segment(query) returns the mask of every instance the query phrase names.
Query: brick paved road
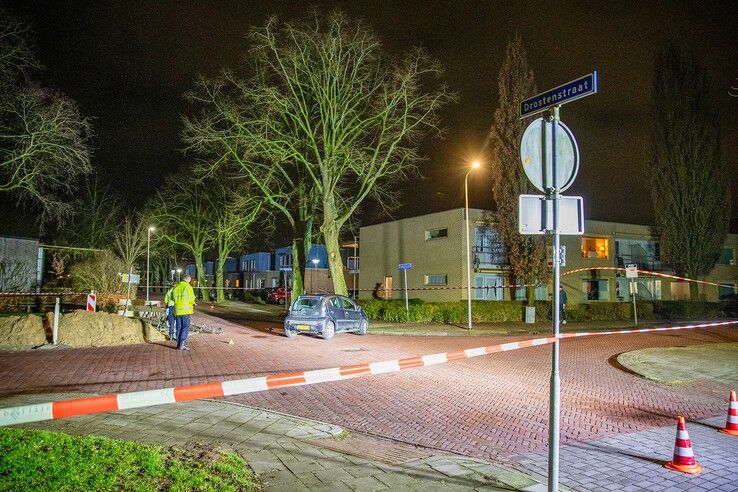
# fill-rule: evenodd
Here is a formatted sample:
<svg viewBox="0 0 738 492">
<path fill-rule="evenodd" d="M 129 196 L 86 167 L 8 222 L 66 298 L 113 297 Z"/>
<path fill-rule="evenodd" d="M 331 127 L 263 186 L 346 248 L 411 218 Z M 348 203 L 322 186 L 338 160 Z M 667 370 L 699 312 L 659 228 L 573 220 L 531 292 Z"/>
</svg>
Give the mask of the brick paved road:
<svg viewBox="0 0 738 492">
<path fill-rule="evenodd" d="M 548 384 L 550 347 L 543 346 L 393 374 L 232 397 L 234 401 L 338 424 L 343 427 L 474 457 L 514 462 L 523 455 L 546 451 Z M 340 334 L 330 341 L 302 336 L 292 340 L 198 314 L 199 320 L 224 327 L 223 335 L 197 335 L 191 340 L 192 352 L 182 353 L 163 345 L 0 353 L 0 395 L 34 392 L 82 391 L 102 393 L 139 390 L 292 371 L 298 371 L 460 349 L 508 341 L 516 338 L 393 337 Z M 738 341 L 738 330 L 733 328 L 653 334 L 593 337 L 562 342 L 562 444 L 577 444 L 614 435 L 673 425 L 676 414 L 694 420 L 725 414 L 729 387 L 714 381 L 668 387 L 657 385 L 616 369 L 607 362 L 617 354 L 638 348 Z M 673 442 L 664 443 L 669 458 Z"/>
</svg>

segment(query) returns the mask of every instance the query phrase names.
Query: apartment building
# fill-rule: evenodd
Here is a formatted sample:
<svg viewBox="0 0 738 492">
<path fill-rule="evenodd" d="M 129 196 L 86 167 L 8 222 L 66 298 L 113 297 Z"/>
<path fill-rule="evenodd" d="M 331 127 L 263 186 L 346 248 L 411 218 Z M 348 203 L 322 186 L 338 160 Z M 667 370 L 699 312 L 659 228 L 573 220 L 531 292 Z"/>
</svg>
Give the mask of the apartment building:
<svg viewBox="0 0 738 492">
<path fill-rule="evenodd" d="M 360 281 L 361 298 L 370 296 L 378 283 L 384 297 L 403 297 L 405 273 L 399 269 L 400 262 L 413 265 L 407 272 L 408 296 L 429 301 L 467 300 L 467 260 L 464 252 L 466 230 L 465 209 L 461 208 L 363 227 L 360 231 L 362 277 Z M 562 236 L 561 244 L 566 247 L 566 264 L 562 269 L 562 283 L 567 292 L 570 303 L 630 300 L 630 288 L 623 272 L 614 268 L 636 263 L 639 269 L 666 274 L 673 273 L 661 261 L 659 240 L 649 226 L 587 220 L 584 236 Z M 525 294 L 524 289 L 510 286 L 506 255 L 501 239 L 491 222 L 489 212 L 470 208 L 471 277 L 472 299 L 479 300 L 523 299 Z M 724 285 L 720 286 L 700 284 L 699 291 L 703 299 L 714 300 L 734 292 L 738 281 L 738 268 L 735 264 L 735 252 L 738 247 L 738 235 L 729 234 L 718 264 L 704 280 Z M 686 299 L 689 294 L 689 284 L 658 276 L 641 274 L 638 279 L 637 299 Z M 536 299 L 549 300 L 551 291 L 549 285 L 536 288 Z"/>
</svg>

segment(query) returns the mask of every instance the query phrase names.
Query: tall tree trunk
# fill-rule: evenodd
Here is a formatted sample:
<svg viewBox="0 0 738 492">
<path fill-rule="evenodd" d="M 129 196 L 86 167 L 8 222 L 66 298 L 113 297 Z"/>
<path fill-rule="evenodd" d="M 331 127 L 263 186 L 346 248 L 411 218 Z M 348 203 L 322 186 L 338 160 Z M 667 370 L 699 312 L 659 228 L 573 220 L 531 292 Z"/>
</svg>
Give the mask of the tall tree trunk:
<svg viewBox="0 0 738 492">
<path fill-rule="evenodd" d="M 328 262 L 334 289 L 334 293 L 347 296 L 348 292 L 344 276 L 342 259 L 340 253 L 339 237 L 340 233 L 340 227 L 333 221 L 324 224 L 321 228 L 325 242 L 328 258 Z"/>
<path fill-rule="evenodd" d="M 690 300 L 693 301 L 698 301 L 699 299 L 699 293 L 698 286 L 697 282 L 690 282 L 689 286 L 690 296 Z"/>
<path fill-rule="evenodd" d="M 305 237 L 294 237 L 292 244 L 293 266 L 292 297 L 293 299 L 305 292 L 304 281 L 305 277 L 306 255 L 304 246 L 305 242 Z"/>
<path fill-rule="evenodd" d="M 223 268 L 225 261 L 220 255 L 217 262 L 215 280 L 216 302 L 221 303 L 225 301 L 224 288 Z"/>
<path fill-rule="evenodd" d="M 207 287 L 207 279 L 202 258 L 202 254 L 197 254 L 199 255 L 195 255 L 195 260 L 198 282 L 199 291 L 201 292 L 204 300 L 209 302 L 209 290 Z"/>
<path fill-rule="evenodd" d="M 524 282 L 528 285 L 525 287 L 526 295 L 526 302 L 527 306 L 534 306 L 535 300 L 535 277 L 528 277 Z"/>
</svg>

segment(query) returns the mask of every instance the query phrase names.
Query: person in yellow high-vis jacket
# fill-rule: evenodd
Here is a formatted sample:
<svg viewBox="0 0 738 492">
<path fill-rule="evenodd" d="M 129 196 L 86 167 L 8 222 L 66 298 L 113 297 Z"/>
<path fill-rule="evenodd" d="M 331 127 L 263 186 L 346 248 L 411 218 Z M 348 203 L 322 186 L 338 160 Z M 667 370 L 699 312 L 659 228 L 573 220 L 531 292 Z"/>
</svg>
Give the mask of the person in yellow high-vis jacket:
<svg viewBox="0 0 738 492">
<path fill-rule="evenodd" d="M 182 281 L 177 284 L 173 290 L 174 306 L 178 335 L 177 348 L 180 350 L 189 350 L 187 343 L 186 344 L 190 325 L 190 317 L 194 312 L 193 307 L 195 303 L 195 297 L 194 290 L 190 284 L 191 279 L 191 275 L 185 275 Z"/>
<path fill-rule="evenodd" d="M 177 337 L 176 324 L 174 299 L 173 295 L 174 287 L 174 283 L 168 283 L 167 286 L 168 288 L 165 295 L 164 302 L 166 309 L 166 314 L 168 322 L 169 328 L 169 340 L 172 341 L 172 340 L 176 341 Z"/>
</svg>

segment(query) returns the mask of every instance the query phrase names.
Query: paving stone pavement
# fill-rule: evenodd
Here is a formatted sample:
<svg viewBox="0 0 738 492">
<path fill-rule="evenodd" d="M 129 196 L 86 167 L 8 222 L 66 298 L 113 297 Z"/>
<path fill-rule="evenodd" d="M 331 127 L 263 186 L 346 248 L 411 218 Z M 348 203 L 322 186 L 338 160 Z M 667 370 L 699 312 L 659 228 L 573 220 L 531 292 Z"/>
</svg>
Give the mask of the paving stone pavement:
<svg viewBox="0 0 738 492">
<path fill-rule="evenodd" d="M 335 424 L 358 434 L 367 434 L 512 467 L 519 457 L 538 456 L 545 460 L 547 444 L 548 391 L 550 347 L 540 346 L 398 373 L 228 397 L 229 401 Z M 165 344 L 0 353 L 0 396 L 64 391 L 106 393 L 141 390 L 339 366 L 449 351 L 522 339 L 526 337 L 410 337 L 338 335 L 330 341 L 304 336 L 293 339 L 197 313 L 198 322 L 223 327 L 223 335 L 194 335 L 190 353 L 182 353 Z M 660 333 L 586 337 L 563 341 L 561 348 L 561 443 L 564 448 L 662 428 L 673 434 L 678 414 L 693 422 L 725 415 L 730 385 L 713 380 L 676 385 L 662 385 L 620 370 L 610 362 L 619 354 L 635 349 L 738 341 L 738 328 L 713 328 Z M 628 479 L 629 469 L 613 459 L 597 463 L 596 473 Z M 674 436 L 670 436 L 659 455 L 669 460 Z M 528 471 L 536 477 L 542 467 L 533 467 Z"/>
<path fill-rule="evenodd" d="M 378 491 L 453 491 L 457 492 L 519 490 L 534 492 L 545 490 L 543 485 L 515 470 L 476 459 L 448 454 L 435 454 L 398 464 L 388 464 L 330 450 L 319 445 L 321 440 L 342 439 L 351 440 L 353 436 L 346 437 L 341 428 L 335 425 L 263 410 L 225 401 L 204 400 L 26 424 L 21 427 L 55 431 L 78 435 L 98 435 L 156 445 L 189 447 L 207 444 L 239 453 L 258 476 L 266 492 L 299 491 L 332 491 L 371 492 Z M 0 399 L 0 407 L 87 396 L 81 394 L 67 393 L 14 396 Z"/>
<path fill-rule="evenodd" d="M 608 490 L 629 492 L 642 491 L 656 492 L 663 491 L 738 491 L 738 437 L 723 434 L 716 431 L 725 426 L 725 416 L 697 421 L 687 422 L 687 428 L 697 462 L 705 467 L 703 474 L 696 476 L 675 472 L 662 467 L 665 463 L 671 460 L 676 432 L 676 420 L 672 427 L 662 427 L 605 438 L 600 440 L 565 446 L 560 449 L 560 484 L 576 491 Z M 529 473 L 547 475 L 547 456 L 539 454 L 533 454 L 519 459 L 518 464 Z"/>
</svg>

